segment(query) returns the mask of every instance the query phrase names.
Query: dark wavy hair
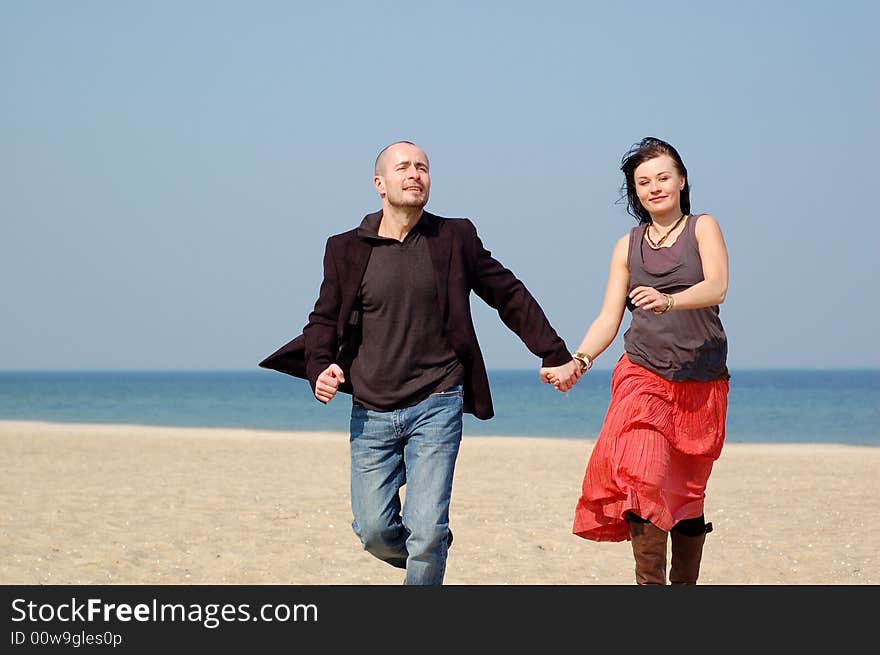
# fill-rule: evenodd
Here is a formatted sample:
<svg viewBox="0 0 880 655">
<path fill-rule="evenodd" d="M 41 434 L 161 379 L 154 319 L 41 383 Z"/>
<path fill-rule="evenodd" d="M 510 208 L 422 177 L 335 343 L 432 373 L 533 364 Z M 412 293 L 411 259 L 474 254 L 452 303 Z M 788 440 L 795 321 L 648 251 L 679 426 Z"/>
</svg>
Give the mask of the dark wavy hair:
<svg viewBox="0 0 880 655">
<path fill-rule="evenodd" d="M 672 158 L 680 175 L 685 178 L 685 185 L 680 194 L 680 202 L 682 213 L 690 214 L 690 188 L 687 170 L 679 154 L 672 145 L 660 139 L 653 137 L 645 137 L 639 142 L 633 145 L 622 159 L 621 170 L 624 174 L 625 180 L 620 189 L 621 193 L 620 201 L 626 198 L 627 212 L 641 224 L 647 224 L 652 222 L 650 214 L 640 201 L 637 194 L 634 177 L 634 172 L 637 167 L 646 161 L 662 155 L 667 155 Z"/>
</svg>

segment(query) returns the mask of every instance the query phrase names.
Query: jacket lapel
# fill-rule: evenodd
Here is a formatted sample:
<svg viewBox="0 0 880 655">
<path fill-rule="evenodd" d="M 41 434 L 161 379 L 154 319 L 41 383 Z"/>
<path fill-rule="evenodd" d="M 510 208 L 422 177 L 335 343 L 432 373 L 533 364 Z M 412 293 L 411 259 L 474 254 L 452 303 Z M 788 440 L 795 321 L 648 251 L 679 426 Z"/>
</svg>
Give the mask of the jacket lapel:
<svg viewBox="0 0 880 655">
<path fill-rule="evenodd" d="M 448 318 L 448 289 L 449 267 L 451 255 L 451 244 L 441 228 L 441 220 L 432 214 L 425 212 L 421 220 L 425 222 L 424 234 L 427 238 L 433 266 L 438 302 L 441 313 L 441 318 L 444 326 Z"/>
<path fill-rule="evenodd" d="M 342 255 L 343 262 L 339 268 L 340 272 L 340 285 L 342 294 L 339 321 L 337 327 L 340 338 L 346 324 L 352 321 L 351 316 L 369 258 L 372 246 L 363 238 L 355 237 L 346 246 L 345 251 Z"/>
</svg>

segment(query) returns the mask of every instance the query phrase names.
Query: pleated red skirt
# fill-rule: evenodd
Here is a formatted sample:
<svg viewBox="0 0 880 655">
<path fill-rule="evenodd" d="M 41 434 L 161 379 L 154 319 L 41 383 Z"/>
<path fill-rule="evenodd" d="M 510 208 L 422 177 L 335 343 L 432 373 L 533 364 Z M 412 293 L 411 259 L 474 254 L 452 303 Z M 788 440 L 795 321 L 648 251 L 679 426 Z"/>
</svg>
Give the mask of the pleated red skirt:
<svg viewBox="0 0 880 655">
<path fill-rule="evenodd" d="M 724 441 L 729 384 L 727 379 L 673 382 L 631 362 L 625 353 L 614 368 L 611 386 L 612 397 L 603 426 L 589 459 L 574 519 L 573 534 L 595 541 L 624 541 L 630 538 L 625 515 L 631 511 L 668 532 L 679 520 L 699 517 L 703 512 L 706 486 L 714 462 L 720 455 Z"/>
</svg>

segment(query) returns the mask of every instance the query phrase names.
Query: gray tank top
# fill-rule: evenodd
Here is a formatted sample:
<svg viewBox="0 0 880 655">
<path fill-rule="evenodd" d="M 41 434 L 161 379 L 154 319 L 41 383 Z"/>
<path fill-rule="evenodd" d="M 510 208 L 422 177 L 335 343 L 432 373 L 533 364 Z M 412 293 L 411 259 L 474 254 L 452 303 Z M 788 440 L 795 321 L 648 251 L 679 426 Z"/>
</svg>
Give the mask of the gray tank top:
<svg viewBox="0 0 880 655">
<path fill-rule="evenodd" d="M 631 361 L 648 369 L 667 379 L 675 381 L 690 380 L 705 381 L 729 377 L 726 365 L 727 353 L 727 339 L 719 317 L 719 306 L 690 310 L 675 310 L 658 316 L 649 310 L 637 309 L 627 299 L 627 306 L 631 312 L 631 325 L 624 335 L 624 347 Z M 639 286 L 650 286 L 664 293 L 677 293 L 703 280 L 702 264 L 695 234 L 695 227 L 700 215 L 691 215 L 686 221 L 685 228 L 672 246 L 655 250 L 648 245 L 644 237 L 646 225 L 635 226 L 630 232 L 628 260 L 630 276 L 628 292 Z"/>
</svg>

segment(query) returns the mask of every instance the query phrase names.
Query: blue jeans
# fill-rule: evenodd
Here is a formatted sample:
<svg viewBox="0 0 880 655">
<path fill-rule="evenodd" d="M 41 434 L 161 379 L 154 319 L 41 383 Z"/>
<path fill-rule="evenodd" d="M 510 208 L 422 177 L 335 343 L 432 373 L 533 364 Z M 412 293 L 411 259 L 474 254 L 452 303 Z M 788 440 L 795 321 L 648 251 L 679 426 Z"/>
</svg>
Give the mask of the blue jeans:
<svg viewBox="0 0 880 655">
<path fill-rule="evenodd" d="M 460 385 L 433 395 L 411 407 L 383 412 L 370 410 L 355 402 L 352 407 L 350 429 L 352 526 L 367 552 L 396 567 L 406 568 L 406 585 L 441 585 L 445 574 L 449 531 L 449 513 L 454 469 L 461 441 L 463 391 Z M 401 508 L 400 489 L 406 484 L 405 504 Z"/>
</svg>

